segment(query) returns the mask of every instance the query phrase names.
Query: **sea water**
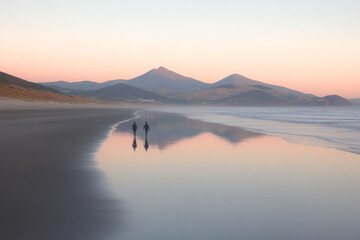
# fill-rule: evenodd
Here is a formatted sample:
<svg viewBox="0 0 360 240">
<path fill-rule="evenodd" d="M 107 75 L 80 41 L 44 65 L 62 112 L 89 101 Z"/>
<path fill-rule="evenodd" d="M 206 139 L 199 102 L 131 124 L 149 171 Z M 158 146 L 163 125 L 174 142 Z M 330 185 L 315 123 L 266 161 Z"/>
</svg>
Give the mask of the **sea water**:
<svg viewBox="0 0 360 240">
<path fill-rule="evenodd" d="M 262 107 L 162 107 L 155 110 L 178 113 L 191 118 L 203 121 L 222 124 L 276 136 L 280 136 L 288 141 L 302 144 L 319 146 L 339 149 L 341 150 L 360 154 L 360 107 Z"/>
</svg>

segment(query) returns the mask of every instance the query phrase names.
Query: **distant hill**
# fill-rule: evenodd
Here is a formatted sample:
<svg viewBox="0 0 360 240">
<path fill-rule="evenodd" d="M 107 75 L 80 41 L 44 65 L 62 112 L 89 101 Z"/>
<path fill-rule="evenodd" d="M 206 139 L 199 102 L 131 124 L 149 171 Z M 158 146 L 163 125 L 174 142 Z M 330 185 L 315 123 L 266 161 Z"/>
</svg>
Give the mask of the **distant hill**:
<svg viewBox="0 0 360 240">
<path fill-rule="evenodd" d="M 341 97 L 336 95 L 332 95 L 326 96 L 322 98 L 316 97 L 311 97 L 303 98 L 291 101 L 289 98 L 279 97 L 261 90 L 252 90 L 247 92 L 235 95 L 225 98 L 219 100 L 215 102 L 216 104 L 238 106 L 351 106 L 352 104 L 347 100 Z"/>
<path fill-rule="evenodd" d="M 292 96 L 295 98 L 304 98 L 308 96 L 304 95 L 300 97 L 297 95 L 292 95 L 274 90 L 272 88 L 261 85 L 260 84 L 252 85 L 247 84 L 239 85 L 229 83 L 227 84 L 217 85 L 210 88 L 205 89 L 196 91 L 184 92 L 178 92 L 159 90 L 155 92 L 159 93 L 159 94 L 172 99 L 180 101 L 181 100 L 191 103 L 201 104 L 212 103 L 218 102 L 221 99 L 237 95 L 250 91 L 255 90 L 259 90 L 267 93 L 277 98 L 284 98 L 288 96 Z"/>
<path fill-rule="evenodd" d="M 60 92 L 56 90 L 39 84 L 30 82 L 22 79 L 3 72 L 0 72 L 0 84 L 4 85 L 2 86 L 9 85 L 25 88 L 23 89 L 30 89 L 42 91 L 47 91 L 55 93 L 59 93 Z"/>
<path fill-rule="evenodd" d="M 79 95 L 86 97 L 90 97 L 99 99 L 103 100 L 118 101 L 143 102 L 160 102 L 165 103 L 170 101 L 166 98 L 158 95 L 158 94 L 125 84 L 121 83 L 110 86 L 96 90 L 92 91 L 88 91 L 79 93 Z"/>
<path fill-rule="evenodd" d="M 89 81 L 73 82 L 72 83 L 63 81 L 41 83 L 42 85 L 51 87 L 65 93 L 75 93 L 78 91 L 82 91 L 95 90 L 121 83 L 122 83 L 147 90 L 154 91 L 166 89 L 181 92 L 188 92 L 214 88 L 236 88 L 233 86 L 252 86 L 253 89 L 257 88 L 264 89 L 272 89 L 282 93 L 303 96 L 314 96 L 280 86 L 273 85 L 250 79 L 238 74 L 233 74 L 219 81 L 212 84 L 202 82 L 198 80 L 180 75 L 163 67 L 158 67 L 160 68 L 150 70 L 149 72 L 129 80 L 124 80 L 120 79 L 107 81 L 102 83 L 93 82 Z"/>
<path fill-rule="evenodd" d="M 118 79 L 115 80 L 110 80 L 103 83 L 104 84 L 108 86 L 117 85 L 115 84 L 121 83 L 125 83 L 125 85 L 128 80 Z"/>
<path fill-rule="evenodd" d="M 68 102 L 72 103 L 79 102 L 86 102 L 92 100 L 79 97 L 65 95 L 54 89 L 35 83 L 30 82 L 22 79 L 0 71 L 0 97 L 14 99 L 34 101 L 45 101 Z"/>
<path fill-rule="evenodd" d="M 103 88 L 109 86 L 113 85 L 125 80 L 111 80 L 113 81 L 108 81 L 103 83 L 99 83 L 90 81 L 82 81 L 76 82 L 58 81 L 52 82 L 38 83 L 40 84 L 57 90 L 66 93 L 71 93 L 75 91 L 84 91 L 95 90 Z"/>
<path fill-rule="evenodd" d="M 328 96 L 323 98 L 310 95 L 298 95 L 290 94 L 278 91 L 272 88 L 257 84 L 258 85 L 239 85 L 235 86 L 232 84 L 219 85 L 219 86 L 197 91 L 187 92 L 182 92 L 159 90 L 155 92 L 174 101 L 183 102 L 190 104 L 214 104 L 227 105 L 250 106 L 348 106 L 352 104 L 345 99 L 339 96 Z"/>
<path fill-rule="evenodd" d="M 264 90 L 271 90 L 272 88 L 271 87 L 267 87 L 262 85 L 249 85 L 252 87 Z"/>
<path fill-rule="evenodd" d="M 138 77 L 123 82 L 129 85 L 149 90 L 166 89 L 180 91 L 191 91 L 206 88 L 210 86 L 209 84 L 187 77 L 181 75 L 167 69 L 163 67 L 159 67 L 148 72 Z"/>
<path fill-rule="evenodd" d="M 101 99 L 114 100 L 136 101 L 136 99 L 150 99 L 157 102 L 166 102 L 192 104 L 208 104 L 262 106 L 347 106 L 352 104 L 342 97 L 335 95 L 330 95 L 322 98 L 311 94 L 306 94 L 295 90 L 250 79 L 238 74 L 233 74 L 219 81 L 212 84 L 205 83 L 192 78 L 186 77 L 162 67 L 159 67 L 133 79 L 127 80 L 113 80 L 102 83 L 98 83 L 86 81 L 70 83 L 61 81 L 59 82 L 45 83 L 45 85 L 53 87 L 61 91 L 76 95 L 93 97 Z M 129 86 L 135 87 L 135 89 L 129 89 Z M 126 86 L 122 85 L 117 84 L 126 84 Z"/>
<path fill-rule="evenodd" d="M 287 88 L 281 86 L 273 85 L 258 81 L 250 79 L 238 74 L 233 74 L 219 81 L 212 84 L 212 86 L 217 86 L 226 84 L 241 85 L 245 85 L 263 89 L 271 89 L 284 93 L 289 94 L 302 96 L 305 95 L 309 95 L 298 91 Z M 310 95 L 308 96 L 312 96 L 314 95 Z"/>
<path fill-rule="evenodd" d="M 350 99 L 349 101 L 355 106 L 360 106 L 360 98 L 355 98 L 357 99 Z"/>
<path fill-rule="evenodd" d="M 247 92 L 239 94 L 224 98 L 215 102 L 217 104 L 225 105 L 238 106 L 284 106 L 288 105 L 288 103 L 266 92 L 258 90 L 252 90 Z"/>
<path fill-rule="evenodd" d="M 325 96 L 324 99 L 326 99 L 328 101 L 330 106 L 350 106 L 353 104 L 350 101 L 340 96 L 336 95 L 327 95 L 329 96 Z"/>
<path fill-rule="evenodd" d="M 218 81 L 210 85 L 215 86 L 217 86 L 226 84 L 241 85 L 246 85 L 257 84 L 261 83 L 261 82 L 250 79 L 239 74 L 234 74 L 230 75 L 221 80 Z"/>
<path fill-rule="evenodd" d="M 166 89 L 180 91 L 189 91 L 202 89 L 206 88 L 210 86 L 210 84 L 199 81 L 195 79 L 183 76 L 167 69 L 163 67 L 158 67 L 160 68 L 150 70 L 150 71 L 144 74 L 129 80 L 124 80 L 120 79 L 107 81 L 102 83 L 92 82 L 90 81 L 72 82 L 59 81 L 53 82 L 39 83 L 45 86 L 48 86 L 63 92 L 68 93 L 75 91 L 82 91 L 97 90 L 108 86 L 112 86 L 119 83 L 124 83 L 128 85 L 148 90 Z"/>
<path fill-rule="evenodd" d="M 237 88 L 236 85 L 232 84 L 222 84 L 224 85 L 219 85 L 209 88 L 212 89 L 222 89 L 220 88 L 229 89 L 233 89 Z"/>
</svg>

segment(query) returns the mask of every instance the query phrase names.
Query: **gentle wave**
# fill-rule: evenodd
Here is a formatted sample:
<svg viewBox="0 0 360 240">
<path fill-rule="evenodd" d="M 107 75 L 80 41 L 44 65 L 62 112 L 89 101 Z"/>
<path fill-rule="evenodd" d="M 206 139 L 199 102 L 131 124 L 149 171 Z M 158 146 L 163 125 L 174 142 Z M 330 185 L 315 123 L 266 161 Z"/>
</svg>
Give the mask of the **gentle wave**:
<svg viewBox="0 0 360 240">
<path fill-rule="evenodd" d="M 360 108 L 356 107 L 297 107 L 293 108 L 279 107 L 182 107 L 162 107 L 155 110 L 170 112 L 179 113 L 190 118 L 208 122 L 216 123 L 243 128 L 244 129 L 271 135 L 279 136 L 291 142 L 324 147 L 333 148 L 353 153 L 360 154 Z"/>
</svg>

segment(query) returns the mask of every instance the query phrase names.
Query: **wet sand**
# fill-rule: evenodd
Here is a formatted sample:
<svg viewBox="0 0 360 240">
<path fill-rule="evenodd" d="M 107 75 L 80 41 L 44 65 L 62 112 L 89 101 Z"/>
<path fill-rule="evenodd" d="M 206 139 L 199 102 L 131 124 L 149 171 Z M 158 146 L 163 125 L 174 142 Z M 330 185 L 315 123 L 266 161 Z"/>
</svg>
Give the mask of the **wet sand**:
<svg viewBox="0 0 360 240">
<path fill-rule="evenodd" d="M 14 240 L 88 240 L 189 239 L 199 240 L 220 239 L 300 239 L 332 239 L 359 239 L 360 233 L 358 226 L 360 219 L 359 199 L 360 159 L 358 155 L 331 149 L 289 143 L 279 138 L 244 130 L 240 128 L 190 119 L 173 114 L 144 111 L 139 111 L 137 139 L 132 136 L 131 128 L 132 120 L 119 125 L 109 134 L 112 125 L 120 121 L 133 117 L 134 109 L 104 109 L 71 107 L 72 109 L 31 108 L 16 109 L 0 110 L 0 188 L 0 227 L 1 239 Z M 144 137 L 142 126 L 146 120 L 151 124 L 148 138 Z"/>
<path fill-rule="evenodd" d="M 45 109 L 38 106 L 23 108 L 19 107 L 14 108 L 0 109 L 0 116 L 0 233 L 1 239 L 12 240 L 79 240 L 104 239 L 116 229 L 121 228 L 121 202 L 112 196 L 107 189 L 102 172 L 96 167 L 96 163 L 93 158 L 93 154 L 100 145 L 100 141 L 106 137 L 113 124 L 125 119 L 132 117 L 133 109 L 112 109 L 84 108 L 80 106 L 62 109 L 60 105 L 53 109 Z"/>
<path fill-rule="evenodd" d="M 171 239 L 204 240 L 232 239 L 257 240 L 277 240 L 281 239 L 302 240 L 336 240 L 341 239 L 358 240 L 360 236 L 359 224 L 360 218 L 360 155 L 327 148 L 290 143 L 280 138 L 248 131 L 239 128 L 213 123 L 207 123 L 171 114 L 139 111 L 140 118 L 136 119 L 139 129 L 136 139 L 132 136 L 131 127 L 132 121 L 120 124 L 103 143 L 96 155 L 100 167 L 106 174 L 109 185 L 122 201 L 124 226 L 112 240 L 136 240 L 140 239 L 167 240 Z M 142 130 L 143 124 L 147 121 L 150 125 L 150 133 L 146 139 Z"/>
</svg>

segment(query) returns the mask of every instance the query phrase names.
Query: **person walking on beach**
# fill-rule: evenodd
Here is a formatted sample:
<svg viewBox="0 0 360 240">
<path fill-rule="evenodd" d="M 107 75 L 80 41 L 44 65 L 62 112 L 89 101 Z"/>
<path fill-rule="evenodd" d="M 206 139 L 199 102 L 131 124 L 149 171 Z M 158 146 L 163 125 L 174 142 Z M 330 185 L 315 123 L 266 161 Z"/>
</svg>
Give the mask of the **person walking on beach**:
<svg viewBox="0 0 360 240">
<path fill-rule="evenodd" d="M 147 122 L 146 122 L 143 128 L 143 130 L 145 131 L 145 135 L 147 138 L 148 132 L 149 130 L 150 132 L 150 128 Z"/>
<path fill-rule="evenodd" d="M 135 121 L 132 126 L 133 134 L 135 136 L 136 136 L 137 126 Z"/>
</svg>

